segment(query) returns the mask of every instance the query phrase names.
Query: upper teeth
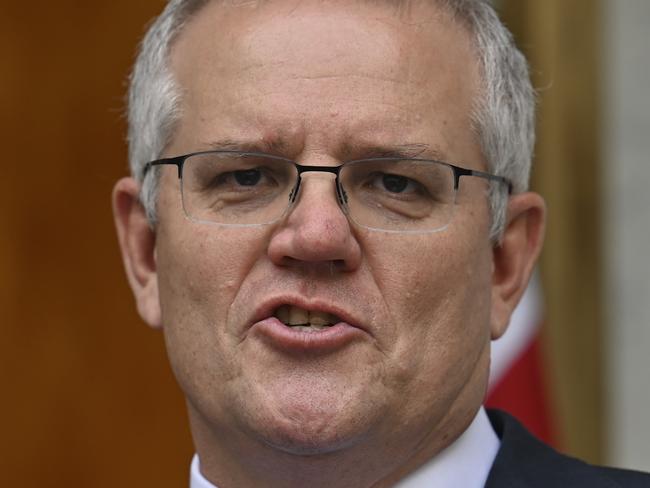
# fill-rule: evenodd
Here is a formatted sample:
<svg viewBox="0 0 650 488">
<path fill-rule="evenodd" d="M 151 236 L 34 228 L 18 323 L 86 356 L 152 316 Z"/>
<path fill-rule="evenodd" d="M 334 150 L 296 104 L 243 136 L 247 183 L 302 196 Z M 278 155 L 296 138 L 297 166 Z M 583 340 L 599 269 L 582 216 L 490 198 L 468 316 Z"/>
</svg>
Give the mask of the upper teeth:
<svg viewBox="0 0 650 488">
<path fill-rule="evenodd" d="M 333 315 L 328 313 L 316 311 L 310 311 L 296 307 L 287 305 L 283 305 L 276 310 L 275 315 L 278 319 L 287 325 L 294 326 L 312 326 L 316 328 L 322 328 L 336 323 L 340 320 Z"/>
</svg>

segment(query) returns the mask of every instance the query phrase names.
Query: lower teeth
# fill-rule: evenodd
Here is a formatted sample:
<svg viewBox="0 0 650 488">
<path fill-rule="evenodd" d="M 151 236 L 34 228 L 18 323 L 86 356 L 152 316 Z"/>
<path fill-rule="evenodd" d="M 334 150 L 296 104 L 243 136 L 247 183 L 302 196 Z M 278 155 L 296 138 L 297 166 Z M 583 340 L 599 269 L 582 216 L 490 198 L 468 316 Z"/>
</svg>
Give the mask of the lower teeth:
<svg viewBox="0 0 650 488">
<path fill-rule="evenodd" d="M 311 324 L 313 325 L 294 325 L 290 326 L 292 329 L 310 333 L 322 331 L 330 326 L 324 325 L 315 325 Z"/>
</svg>

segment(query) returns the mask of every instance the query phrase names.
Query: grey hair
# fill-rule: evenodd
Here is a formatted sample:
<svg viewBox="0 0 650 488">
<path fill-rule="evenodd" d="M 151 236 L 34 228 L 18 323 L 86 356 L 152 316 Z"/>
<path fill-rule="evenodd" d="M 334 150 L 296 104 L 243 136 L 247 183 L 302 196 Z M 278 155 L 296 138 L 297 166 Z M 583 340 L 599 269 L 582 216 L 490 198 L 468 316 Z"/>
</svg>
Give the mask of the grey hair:
<svg viewBox="0 0 650 488">
<path fill-rule="evenodd" d="M 476 101 L 472 118 L 489 171 L 509 179 L 515 193 L 527 190 L 535 139 L 535 94 L 530 81 L 527 62 L 515 45 L 511 34 L 504 26 L 487 0 L 433 0 L 448 10 L 472 35 L 481 73 L 482 90 Z M 141 201 L 153 226 L 156 220 L 157 173 L 153 171 L 145 178 L 144 169 L 147 162 L 159 158 L 168 144 L 180 113 L 180 93 L 169 67 L 169 55 L 174 41 L 188 20 L 211 0 L 170 0 L 161 15 L 153 22 L 144 38 L 131 76 L 128 100 L 128 137 L 131 174 L 141 183 Z M 498 241 L 505 226 L 508 196 L 502 185 L 492 184 L 490 189 L 491 239 Z"/>
<path fill-rule="evenodd" d="M 503 24 L 490 4 L 484 0 L 441 0 L 455 17 L 465 24 L 473 35 L 482 77 L 482 90 L 475 103 L 473 118 L 475 129 L 479 135 L 482 151 L 487 163 L 488 172 L 505 177 L 511 182 L 513 193 L 525 192 L 528 188 L 535 141 L 535 118 L 536 96 L 530 80 L 528 64 L 524 56 L 516 47 L 512 35 Z M 491 238 L 496 241 L 500 238 L 505 227 L 508 196 L 502 185 L 492 183 L 490 190 L 490 206 L 492 221 L 490 233 Z"/>
<path fill-rule="evenodd" d="M 157 171 L 150 171 L 146 178 L 144 172 L 147 163 L 160 157 L 169 142 L 175 125 L 180 114 L 181 99 L 180 92 L 169 67 L 169 57 L 172 45 L 186 22 L 210 0 L 170 0 L 161 15 L 152 23 L 143 40 L 131 75 L 128 97 L 128 127 L 129 161 L 132 176 L 141 184 L 140 199 L 146 211 L 150 223 L 154 225 L 156 221 L 156 204 L 158 189 L 158 178 Z"/>
</svg>

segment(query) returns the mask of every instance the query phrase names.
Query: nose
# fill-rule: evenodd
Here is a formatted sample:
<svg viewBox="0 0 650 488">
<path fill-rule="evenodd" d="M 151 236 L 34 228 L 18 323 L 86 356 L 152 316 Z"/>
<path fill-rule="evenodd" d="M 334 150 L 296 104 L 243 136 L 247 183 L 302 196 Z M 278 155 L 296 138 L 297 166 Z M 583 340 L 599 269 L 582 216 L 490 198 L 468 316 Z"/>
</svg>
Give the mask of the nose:
<svg viewBox="0 0 650 488">
<path fill-rule="evenodd" d="M 338 203 L 335 190 L 334 175 L 310 173 L 303 176 L 298 196 L 294 204 L 269 243 L 268 254 L 273 263 L 282 266 L 311 266 L 319 264 L 334 265 L 338 270 L 351 271 L 357 268 L 361 260 L 361 249 L 348 220 Z"/>
</svg>

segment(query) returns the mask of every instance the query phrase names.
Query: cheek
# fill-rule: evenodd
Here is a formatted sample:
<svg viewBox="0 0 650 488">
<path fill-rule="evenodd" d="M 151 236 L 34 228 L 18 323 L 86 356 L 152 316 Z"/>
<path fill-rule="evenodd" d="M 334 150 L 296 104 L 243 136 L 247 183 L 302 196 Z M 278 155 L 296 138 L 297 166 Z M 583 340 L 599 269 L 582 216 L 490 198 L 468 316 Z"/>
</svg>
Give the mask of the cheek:
<svg viewBox="0 0 650 488">
<path fill-rule="evenodd" d="M 164 334 L 169 360 L 178 382 L 184 392 L 200 410 L 220 412 L 219 395 L 213 394 L 224 390 L 229 383 L 241 375 L 241 365 L 236 354 L 238 341 L 228 326 L 231 307 L 247 275 L 260 255 L 260 244 L 265 241 L 259 230 L 225 229 L 192 223 L 184 219 L 159 232 L 157 245 L 158 253 L 157 265 Z"/>
<path fill-rule="evenodd" d="M 169 171 L 161 176 L 158 210 L 160 216 L 156 239 L 156 263 L 164 318 L 186 317 L 197 312 L 207 312 L 212 321 L 223 319 L 220 313 L 225 311 L 246 275 L 262 251 L 268 229 L 230 228 L 192 222 L 186 218 L 182 206 L 176 173 Z"/>
<path fill-rule="evenodd" d="M 368 249 L 368 257 L 374 279 L 383 297 L 389 312 L 388 322 L 394 338 L 389 353 L 396 371 L 401 372 L 394 380 L 408 384 L 416 393 L 426 387 L 429 391 L 441 393 L 449 384 L 463 384 L 463 381 L 450 381 L 457 376 L 468 377 L 475 362 L 468 358 L 478 359 L 489 339 L 491 255 L 487 236 L 467 235 L 462 239 L 450 232 L 445 234 L 385 239 Z"/>
<path fill-rule="evenodd" d="M 206 364 L 220 357 L 225 361 L 229 337 L 228 323 L 231 306 L 243 282 L 262 251 L 260 243 L 265 242 L 258 230 L 227 229 L 190 222 L 184 219 L 159 230 L 157 241 L 157 264 L 160 298 L 164 331 L 171 361 L 186 369 L 196 362 Z M 190 358 L 178 356 L 190 354 Z"/>
<path fill-rule="evenodd" d="M 167 307 L 170 312 L 189 306 L 196 307 L 200 310 L 211 309 L 211 317 L 218 318 L 214 313 L 223 310 L 236 292 L 239 285 L 254 261 L 256 246 L 231 232 L 214 232 L 215 228 L 188 223 L 188 228 L 172 237 L 164 236 L 158 247 L 158 271 L 161 284 L 161 292 L 163 304 L 174 304 Z"/>
<path fill-rule="evenodd" d="M 490 296 L 491 253 L 487 239 L 478 239 L 473 236 L 461 239 L 456 236 L 439 234 L 434 237 L 430 235 L 387 238 L 365 245 L 366 257 L 374 280 L 394 318 L 408 318 L 414 327 L 418 324 L 443 324 L 446 318 L 484 308 L 484 298 Z"/>
</svg>

